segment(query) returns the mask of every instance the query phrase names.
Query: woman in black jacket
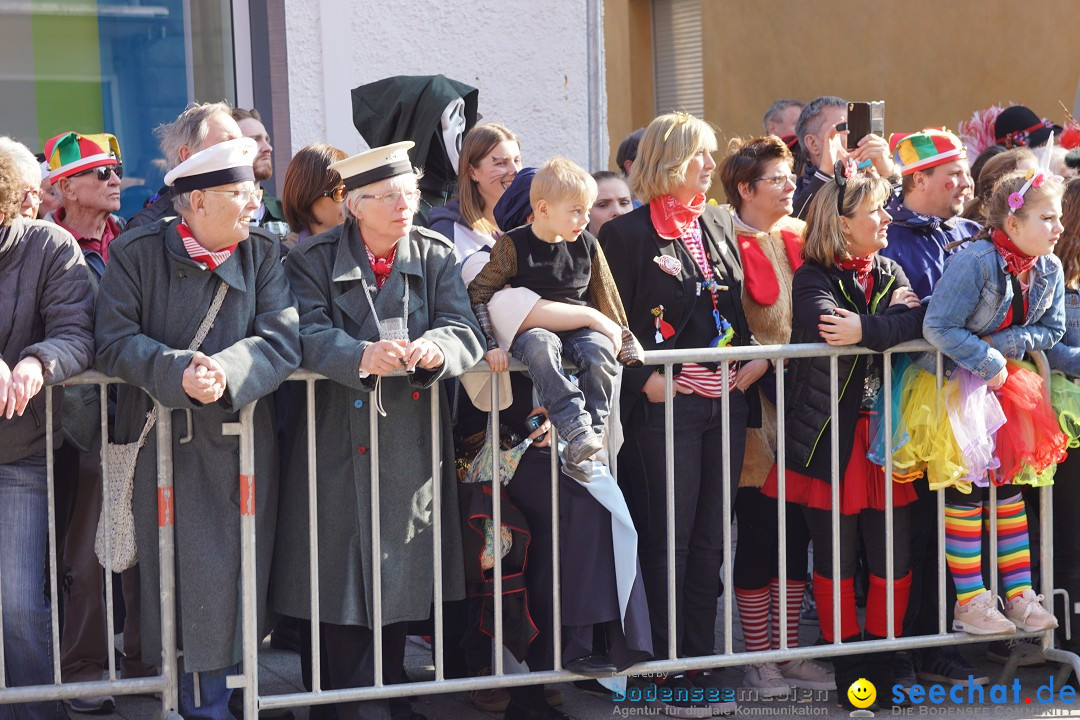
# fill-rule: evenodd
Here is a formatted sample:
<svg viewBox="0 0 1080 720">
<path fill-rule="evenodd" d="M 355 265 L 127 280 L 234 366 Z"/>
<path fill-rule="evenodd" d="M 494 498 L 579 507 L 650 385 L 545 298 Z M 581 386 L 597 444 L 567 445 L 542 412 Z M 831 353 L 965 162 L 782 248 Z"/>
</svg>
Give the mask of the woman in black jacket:
<svg viewBox="0 0 1080 720">
<path fill-rule="evenodd" d="M 841 355 L 838 359 L 838 478 L 832 478 L 829 357 L 792 359 L 788 365 L 786 426 L 786 500 L 802 504 L 814 545 L 814 587 L 822 633 L 828 642 L 887 637 L 886 590 L 885 483 L 883 470 L 867 459 L 871 409 L 882 386 L 882 357 L 866 355 Z M 793 277 L 793 343 L 826 342 L 832 346 L 859 345 L 878 351 L 920 336 L 924 309 L 897 263 L 877 254 L 887 244 L 886 231 L 891 219 L 884 207 L 892 192 L 887 180 L 854 173 L 854 166 L 838 163 L 834 179 L 817 193 L 810 210 L 803 253 L 805 262 Z M 908 528 L 906 505 L 916 497 L 910 485 L 894 485 L 894 631 L 899 636 L 909 593 Z M 891 654 L 880 654 L 869 659 L 836 658 L 836 685 L 842 694 L 858 677 L 867 677 L 878 687 L 892 686 Z M 864 634 L 860 634 L 853 585 L 860 534 L 865 545 L 871 575 Z M 840 483 L 840 569 L 832 569 L 832 488 L 833 481 Z M 840 583 L 841 630 L 833 629 L 833 582 Z M 777 472 L 774 467 L 762 492 L 777 495 Z"/>
</svg>

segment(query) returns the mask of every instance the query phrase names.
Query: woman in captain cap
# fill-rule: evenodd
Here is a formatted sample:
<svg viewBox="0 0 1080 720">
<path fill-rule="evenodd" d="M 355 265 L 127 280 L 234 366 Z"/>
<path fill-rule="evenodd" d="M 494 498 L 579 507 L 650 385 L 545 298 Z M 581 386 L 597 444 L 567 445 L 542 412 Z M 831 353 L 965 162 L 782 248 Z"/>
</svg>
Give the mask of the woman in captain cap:
<svg viewBox="0 0 1080 720">
<path fill-rule="evenodd" d="M 443 236 L 412 224 L 420 194 L 408 154 L 413 142 L 402 142 L 365 152 L 330 165 L 340 174 L 346 189 L 346 222 L 308 240 L 289 254 L 284 265 L 299 304 L 304 367 L 330 379 L 315 384 L 320 618 L 325 636 L 329 677 L 334 689 L 373 684 L 374 575 L 381 571 L 381 614 L 384 681 L 400 679 L 408 621 L 429 618 L 435 582 L 441 582 L 446 600 L 463 598 L 462 560 L 454 466 L 449 460 L 432 469 L 431 393 L 440 392 L 442 458 L 453 458 L 448 409 L 438 381 L 461 374 L 481 359 L 483 346 L 451 245 Z M 310 618 L 306 428 L 300 427 L 290 460 L 270 596 L 273 609 L 294 617 Z M 378 443 L 381 568 L 373 565 L 371 488 L 373 449 Z M 433 483 L 442 487 L 442 578 L 433 577 Z M 386 715 L 386 701 L 338 704 L 341 719 Z M 371 403 L 380 415 L 375 433 Z"/>
</svg>

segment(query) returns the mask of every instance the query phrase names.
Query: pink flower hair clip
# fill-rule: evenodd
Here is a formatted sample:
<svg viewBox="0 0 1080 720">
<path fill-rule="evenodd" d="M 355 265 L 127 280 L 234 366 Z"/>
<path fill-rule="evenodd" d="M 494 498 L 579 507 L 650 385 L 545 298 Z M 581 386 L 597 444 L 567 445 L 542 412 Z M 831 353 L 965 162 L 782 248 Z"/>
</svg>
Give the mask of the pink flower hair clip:
<svg viewBox="0 0 1080 720">
<path fill-rule="evenodd" d="M 1010 208 L 1009 215 L 1015 214 L 1025 203 L 1024 197 L 1027 191 L 1032 187 L 1038 188 L 1042 186 L 1046 179 L 1046 175 L 1041 171 L 1029 170 L 1025 184 L 1021 187 L 1019 191 L 1012 193 L 1008 196 L 1007 202 Z"/>
</svg>

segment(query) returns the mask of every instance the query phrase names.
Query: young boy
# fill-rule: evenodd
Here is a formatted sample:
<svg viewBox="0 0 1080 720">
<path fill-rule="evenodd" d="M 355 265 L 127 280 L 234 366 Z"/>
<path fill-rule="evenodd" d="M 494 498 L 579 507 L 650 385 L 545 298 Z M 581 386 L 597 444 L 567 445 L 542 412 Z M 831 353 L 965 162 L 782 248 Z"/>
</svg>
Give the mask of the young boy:
<svg viewBox="0 0 1080 720">
<path fill-rule="evenodd" d="M 566 158 L 555 157 L 537 171 L 529 191 L 535 221 L 501 236 L 491 251 L 491 259 L 469 285 L 469 296 L 488 341 L 487 361 L 497 372 L 507 369 L 507 354 L 496 345 L 485 304 L 505 285 L 528 288 L 552 304 L 543 315 L 553 321 L 540 328 L 524 323 L 510 346 L 510 353 L 528 367 L 538 396 L 567 446 L 563 462 L 564 473 L 587 483 L 590 473 L 584 464 L 602 448 L 604 425 L 609 412 L 617 361 L 632 367 L 641 366 L 642 348 L 629 330 L 622 303 L 597 240 L 587 232 L 589 209 L 597 196 L 597 184 L 587 172 Z M 563 358 L 578 369 L 580 390 L 562 371 Z"/>
</svg>

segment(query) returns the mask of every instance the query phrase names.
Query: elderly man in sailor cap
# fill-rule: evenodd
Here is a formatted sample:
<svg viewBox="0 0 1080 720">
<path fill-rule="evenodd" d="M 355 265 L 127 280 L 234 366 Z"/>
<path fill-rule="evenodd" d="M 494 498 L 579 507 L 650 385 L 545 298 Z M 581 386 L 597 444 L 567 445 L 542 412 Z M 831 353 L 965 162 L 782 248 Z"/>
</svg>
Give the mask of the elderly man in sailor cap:
<svg viewBox="0 0 1080 720">
<path fill-rule="evenodd" d="M 340 173 L 347 192 L 345 223 L 307 240 L 288 255 L 284 265 L 299 303 L 304 367 L 330 378 L 315 385 L 320 599 L 329 679 L 334 689 L 371 685 L 374 680 L 374 631 L 381 628 L 384 682 L 399 682 L 407 623 L 429 617 L 435 582 L 442 582 L 446 600 L 463 598 L 463 566 L 449 412 L 439 380 L 462 374 L 482 358 L 483 346 L 450 242 L 440 235 L 412 224 L 420 196 L 409 152 L 413 142 L 402 142 L 365 152 L 329 166 Z M 283 486 L 281 533 L 272 573 L 271 606 L 294 617 L 310 618 L 306 431 L 300 427 Z M 411 717 L 407 701 L 338 704 L 339 719 Z M 442 488 L 442 579 L 433 575 L 434 483 Z M 381 551 L 373 555 L 371 490 L 377 445 Z M 432 460 L 431 394 L 438 393 L 441 424 L 441 464 Z M 382 575 L 380 598 L 374 596 L 376 572 Z M 373 424 L 372 402 L 381 417 Z M 376 615 L 375 603 L 381 600 L 381 618 Z"/>
<path fill-rule="evenodd" d="M 179 218 L 162 219 L 123 235 L 111 245 L 109 262 L 99 291 L 96 323 L 97 369 L 127 382 L 118 389 L 115 442 L 137 442 L 154 398 L 172 411 L 178 641 L 183 650 L 180 711 L 185 718 L 228 719 L 226 675 L 241 658 L 240 529 L 239 438 L 222 434 L 222 423 L 236 422 L 241 407 L 261 399 L 254 413 L 258 592 L 261 625 L 277 512 L 278 461 L 272 392 L 300 365 L 298 314 L 280 262 L 278 243 L 249 224 L 259 200 L 252 170 L 257 144 L 246 137 L 214 145 L 189 157 L 166 175 Z M 141 570 L 143 657 L 160 656 L 159 568 L 157 547 L 156 432 L 150 432 L 137 460 L 133 504 Z M 215 302 L 221 307 L 199 347 L 190 349 L 201 325 L 212 315 Z M 198 676 L 198 708 L 195 699 L 195 672 Z"/>
</svg>

